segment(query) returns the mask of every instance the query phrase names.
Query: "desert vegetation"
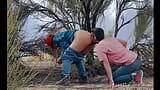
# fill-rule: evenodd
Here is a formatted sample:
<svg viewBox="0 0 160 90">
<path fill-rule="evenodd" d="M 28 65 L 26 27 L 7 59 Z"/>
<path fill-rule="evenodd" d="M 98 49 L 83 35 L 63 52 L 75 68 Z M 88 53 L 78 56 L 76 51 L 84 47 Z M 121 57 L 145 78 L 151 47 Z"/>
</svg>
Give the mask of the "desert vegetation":
<svg viewBox="0 0 160 90">
<path fill-rule="evenodd" d="M 115 85 L 115 90 L 153 90 L 153 61 L 154 63 L 153 56 L 153 38 L 151 37 L 153 32 L 153 17 L 151 3 L 150 5 L 151 0 L 145 0 L 145 2 L 137 0 L 47 0 L 48 5 L 44 6 L 33 1 L 35 0 L 25 0 L 30 3 L 25 3 L 20 0 L 7 0 L 7 90 L 23 90 L 27 89 L 36 90 L 61 90 L 65 89 L 69 90 L 71 89 L 86 90 L 91 89 L 100 90 L 104 90 L 109 89 L 107 85 L 107 80 L 105 76 L 105 72 L 101 63 L 97 61 L 97 57 L 93 49 L 84 59 L 90 83 L 85 85 L 81 85 L 77 84 L 78 74 L 76 71 L 74 64 L 71 75 L 73 80 L 71 85 L 66 87 L 54 85 L 55 81 L 60 78 L 61 65 L 57 64 L 56 60 L 61 53 L 61 49 L 59 49 L 54 53 L 49 47 L 45 45 L 43 37 L 37 38 L 33 38 L 33 40 L 23 42 L 23 35 L 19 34 L 26 21 L 28 17 L 34 13 L 36 13 L 38 19 L 42 20 L 43 17 L 48 17 L 53 19 L 40 27 L 39 25 L 38 31 L 44 31 L 50 33 L 50 32 L 54 33 L 58 32 L 63 29 L 67 30 L 73 29 L 77 26 L 82 29 L 87 30 L 90 32 L 90 28 L 94 28 L 99 18 L 104 16 L 104 12 L 113 1 L 116 1 L 116 11 L 115 26 L 109 31 L 105 33 L 106 37 L 117 37 L 124 26 L 128 25 L 135 19 L 135 29 L 133 33 L 134 38 L 132 42 L 133 43 L 130 49 L 136 52 L 141 56 L 142 60 L 142 65 L 141 69 L 144 70 L 144 82 L 142 85 L 130 84 Z M 127 21 L 124 20 L 123 12 L 131 9 L 135 9 L 138 13 L 134 17 Z M 136 3 L 137 7 L 130 7 L 132 3 Z M 113 72 L 118 66 L 113 65 Z"/>
</svg>

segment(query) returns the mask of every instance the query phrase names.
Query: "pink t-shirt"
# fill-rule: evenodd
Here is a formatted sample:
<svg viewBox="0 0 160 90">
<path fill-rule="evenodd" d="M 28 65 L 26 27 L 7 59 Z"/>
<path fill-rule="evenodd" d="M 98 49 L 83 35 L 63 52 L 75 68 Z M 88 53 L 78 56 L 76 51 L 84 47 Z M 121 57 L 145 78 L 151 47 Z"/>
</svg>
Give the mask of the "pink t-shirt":
<svg viewBox="0 0 160 90">
<path fill-rule="evenodd" d="M 135 52 L 131 51 L 126 48 L 115 38 L 110 37 L 112 38 L 107 38 L 99 42 L 100 43 L 96 45 L 95 49 L 98 56 L 99 61 L 107 60 L 108 58 L 109 62 L 110 62 L 117 65 L 128 65 L 132 63 L 136 60 L 137 56 L 137 54 Z"/>
</svg>

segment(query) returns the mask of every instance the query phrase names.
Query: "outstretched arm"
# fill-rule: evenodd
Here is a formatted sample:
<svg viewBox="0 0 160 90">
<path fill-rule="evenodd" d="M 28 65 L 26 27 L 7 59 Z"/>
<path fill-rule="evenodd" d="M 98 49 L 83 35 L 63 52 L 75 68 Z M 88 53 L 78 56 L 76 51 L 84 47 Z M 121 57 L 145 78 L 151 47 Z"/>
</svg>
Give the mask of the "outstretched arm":
<svg viewBox="0 0 160 90">
<path fill-rule="evenodd" d="M 107 58 L 105 59 L 107 60 L 103 60 L 103 64 L 107 75 L 109 82 L 109 84 L 112 88 L 114 85 L 114 81 L 112 76 L 112 72 L 110 64 Z"/>
<path fill-rule="evenodd" d="M 107 56 L 106 53 L 107 49 L 103 47 L 99 46 L 100 47 L 96 47 L 96 52 L 98 56 L 99 61 L 101 61 L 102 62 L 106 72 L 109 82 L 110 87 L 113 87 L 114 85 L 114 81 L 113 80 L 111 67 Z"/>
</svg>

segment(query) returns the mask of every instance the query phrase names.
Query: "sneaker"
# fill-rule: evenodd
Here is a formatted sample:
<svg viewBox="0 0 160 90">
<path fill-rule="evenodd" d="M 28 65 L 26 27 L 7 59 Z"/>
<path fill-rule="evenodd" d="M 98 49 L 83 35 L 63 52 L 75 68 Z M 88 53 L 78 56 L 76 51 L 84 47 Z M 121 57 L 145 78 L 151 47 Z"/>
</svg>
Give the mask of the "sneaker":
<svg viewBox="0 0 160 90">
<path fill-rule="evenodd" d="M 141 84 L 142 83 L 143 75 L 143 71 L 141 70 L 139 70 L 134 77 L 134 82 L 135 80 L 136 84 Z"/>
<path fill-rule="evenodd" d="M 89 82 L 88 81 L 87 77 L 81 77 L 79 80 L 80 85 L 81 84 L 85 84 Z"/>
<path fill-rule="evenodd" d="M 62 79 L 56 82 L 56 85 L 69 85 L 70 81 L 70 76 L 64 76 Z"/>
</svg>

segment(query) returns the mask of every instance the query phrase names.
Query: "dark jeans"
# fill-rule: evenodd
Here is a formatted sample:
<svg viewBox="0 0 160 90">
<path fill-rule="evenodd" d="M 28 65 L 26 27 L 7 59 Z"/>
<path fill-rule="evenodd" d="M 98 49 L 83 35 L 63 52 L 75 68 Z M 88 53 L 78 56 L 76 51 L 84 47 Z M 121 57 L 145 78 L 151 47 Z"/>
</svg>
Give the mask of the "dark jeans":
<svg viewBox="0 0 160 90">
<path fill-rule="evenodd" d="M 122 66 L 116 70 L 113 74 L 113 78 L 115 83 L 117 84 L 122 83 L 127 83 L 131 81 L 133 79 L 131 74 L 138 71 L 140 68 L 141 64 L 141 60 L 138 56 L 136 59 L 132 64 L 128 65 Z"/>
<path fill-rule="evenodd" d="M 72 63 L 76 64 L 77 69 L 78 67 L 79 75 L 82 77 L 86 77 L 86 72 L 85 67 L 83 62 L 84 54 L 82 53 L 77 52 L 71 48 L 69 46 L 64 52 L 62 56 L 62 74 L 63 76 L 67 76 L 70 75 L 71 71 L 71 67 Z"/>
</svg>

